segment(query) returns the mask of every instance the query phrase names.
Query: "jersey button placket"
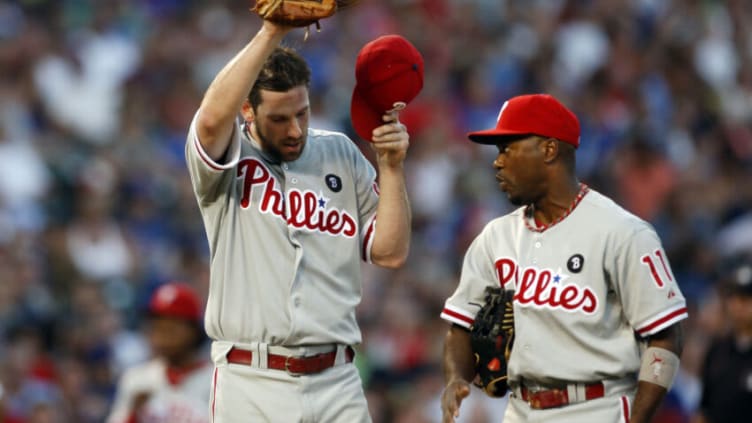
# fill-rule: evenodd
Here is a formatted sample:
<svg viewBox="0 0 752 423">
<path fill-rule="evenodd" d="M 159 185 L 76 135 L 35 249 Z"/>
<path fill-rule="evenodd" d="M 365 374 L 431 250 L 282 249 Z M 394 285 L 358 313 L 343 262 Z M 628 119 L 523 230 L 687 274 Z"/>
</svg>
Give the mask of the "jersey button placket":
<svg viewBox="0 0 752 423">
<path fill-rule="evenodd" d="M 538 233 L 534 235 L 534 242 L 533 244 L 534 248 L 532 260 L 532 263 L 536 265 L 538 264 L 537 256 L 539 255 L 539 251 L 542 246 L 542 234 Z"/>
</svg>

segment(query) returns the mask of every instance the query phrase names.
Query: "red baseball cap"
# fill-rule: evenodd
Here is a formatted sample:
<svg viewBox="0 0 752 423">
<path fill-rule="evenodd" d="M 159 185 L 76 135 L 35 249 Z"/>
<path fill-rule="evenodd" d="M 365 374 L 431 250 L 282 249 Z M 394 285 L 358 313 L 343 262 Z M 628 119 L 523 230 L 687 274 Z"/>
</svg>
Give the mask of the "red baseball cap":
<svg viewBox="0 0 752 423">
<path fill-rule="evenodd" d="M 179 282 L 171 282 L 162 285 L 155 291 L 150 300 L 149 307 L 149 311 L 153 316 L 164 317 L 172 317 L 196 322 L 200 322 L 202 316 L 202 312 L 199 298 L 195 291 L 187 284 Z"/>
<path fill-rule="evenodd" d="M 424 64 L 422 56 L 410 42 L 398 35 L 384 35 L 366 44 L 358 54 L 355 68 L 356 82 L 351 101 L 351 120 L 356 133 L 365 140 L 371 141 L 373 130 L 384 123 L 381 117 L 389 110 L 403 108 L 418 95 L 423 86 Z"/>
<path fill-rule="evenodd" d="M 504 103 L 500 109 L 495 128 L 468 133 L 469 139 L 474 142 L 484 144 L 495 144 L 498 137 L 528 135 L 536 135 L 554 138 L 572 145 L 577 149 L 580 139 L 580 126 L 576 115 L 551 95 L 543 94 L 532 94 L 513 97 Z"/>
</svg>

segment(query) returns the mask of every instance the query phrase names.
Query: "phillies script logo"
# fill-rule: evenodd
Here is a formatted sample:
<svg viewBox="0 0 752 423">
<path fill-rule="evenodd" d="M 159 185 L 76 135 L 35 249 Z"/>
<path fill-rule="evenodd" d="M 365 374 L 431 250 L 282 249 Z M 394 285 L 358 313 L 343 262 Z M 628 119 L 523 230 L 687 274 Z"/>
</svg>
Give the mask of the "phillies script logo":
<svg viewBox="0 0 752 423">
<path fill-rule="evenodd" d="M 555 271 L 551 269 L 540 269 L 534 266 L 520 268 L 514 259 L 507 258 L 501 258 L 494 263 L 500 283 L 503 288 L 507 282 L 514 280 L 516 288 L 514 299 L 523 307 L 545 308 L 570 312 L 582 311 L 586 314 L 593 314 L 598 306 L 597 296 L 589 287 L 583 287 L 572 283 L 568 284 L 563 282 L 570 277 L 559 270 Z"/>
<path fill-rule="evenodd" d="M 241 208 L 249 209 L 253 188 L 258 187 L 263 190 L 258 210 L 263 213 L 271 213 L 284 220 L 291 226 L 311 231 L 315 231 L 331 235 L 343 235 L 348 238 L 354 237 L 357 232 L 357 225 L 355 219 L 345 211 L 326 207 L 328 199 L 309 190 L 304 191 L 289 189 L 286 200 L 281 192 L 276 186 L 276 180 L 262 163 L 255 159 L 245 158 L 240 161 L 238 165 L 237 178 L 243 178 L 243 191 L 241 199 Z M 285 202 L 287 203 L 288 211 L 285 215 Z"/>
</svg>

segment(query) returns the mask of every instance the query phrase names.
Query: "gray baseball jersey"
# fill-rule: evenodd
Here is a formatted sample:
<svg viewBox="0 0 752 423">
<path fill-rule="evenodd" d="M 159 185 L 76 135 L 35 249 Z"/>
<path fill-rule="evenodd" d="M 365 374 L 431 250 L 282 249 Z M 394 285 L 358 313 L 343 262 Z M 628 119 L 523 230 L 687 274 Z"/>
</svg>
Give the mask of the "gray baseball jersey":
<svg viewBox="0 0 752 423">
<path fill-rule="evenodd" d="M 542 383 L 566 381 L 582 382 L 634 376 L 640 367 L 640 349 L 634 333 L 644 337 L 653 334 L 687 317 L 685 300 L 678 287 L 659 239 L 649 224 L 626 211 L 611 200 L 596 191 L 584 189 L 570 213 L 562 220 L 542 230 L 536 229 L 524 207 L 490 222 L 473 242 L 466 253 L 459 284 L 455 292 L 446 302 L 440 317 L 469 329 L 482 301 L 485 286 L 502 286 L 506 289 L 514 289 L 515 341 L 508 368 L 510 381 L 515 382 L 521 378 Z"/>
<path fill-rule="evenodd" d="M 378 193 L 375 170 L 350 139 L 340 133 L 310 129 L 302 155 L 293 162 L 275 162 L 245 133 L 245 127 L 236 125 L 224 163 L 216 163 L 206 153 L 197 139 L 195 117 L 187 136 L 186 154 L 189 171 L 209 241 L 211 282 L 205 316 L 206 333 L 213 339 L 240 342 L 265 342 L 272 345 L 289 346 L 332 343 L 357 344 L 362 340 L 355 316 L 355 308 L 361 298 L 361 260 L 370 261 L 370 249 L 374 236 Z"/>
<path fill-rule="evenodd" d="M 118 384 L 117 393 L 107 423 L 126 423 L 134 421 L 131 415 L 133 405 L 139 396 L 145 396 L 145 402 L 139 412 L 137 421 L 156 423 L 210 423 L 209 403 L 213 366 L 207 363 L 177 377 L 170 378 L 167 366 L 163 360 L 156 358 L 143 364 L 127 369 L 122 376 Z"/>
</svg>

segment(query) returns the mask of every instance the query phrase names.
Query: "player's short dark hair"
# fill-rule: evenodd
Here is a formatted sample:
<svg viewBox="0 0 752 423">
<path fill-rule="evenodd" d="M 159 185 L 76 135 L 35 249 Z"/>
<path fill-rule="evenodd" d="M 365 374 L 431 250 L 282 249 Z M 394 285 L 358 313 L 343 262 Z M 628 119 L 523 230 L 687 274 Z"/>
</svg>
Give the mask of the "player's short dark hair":
<svg viewBox="0 0 752 423">
<path fill-rule="evenodd" d="M 255 83 L 247 97 L 254 111 L 262 103 L 261 90 L 265 90 L 279 92 L 284 92 L 301 85 L 307 88 L 310 87 L 311 71 L 307 63 L 303 57 L 291 48 L 285 47 L 276 47 L 264 64 Z"/>
</svg>

